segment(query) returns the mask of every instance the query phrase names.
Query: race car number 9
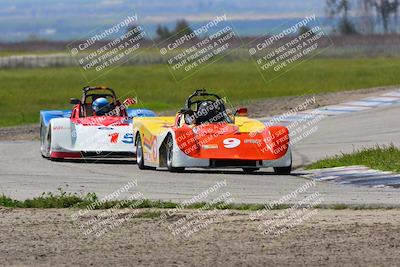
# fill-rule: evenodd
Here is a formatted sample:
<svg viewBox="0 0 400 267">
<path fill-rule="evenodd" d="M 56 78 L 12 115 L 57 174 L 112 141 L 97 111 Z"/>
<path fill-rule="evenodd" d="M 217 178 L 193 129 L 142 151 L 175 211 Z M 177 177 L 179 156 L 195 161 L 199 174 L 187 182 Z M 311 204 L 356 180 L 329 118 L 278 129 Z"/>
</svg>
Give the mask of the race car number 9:
<svg viewBox="0 0 400 267">
<path fill-rule="evenodd" d="M 223 142 L 225 148 L 234 148 L 240 145 L 241 141 L 239 139 L 235 138 L 226 138 L 228 139 L 224 139 Z"/>
</svg>

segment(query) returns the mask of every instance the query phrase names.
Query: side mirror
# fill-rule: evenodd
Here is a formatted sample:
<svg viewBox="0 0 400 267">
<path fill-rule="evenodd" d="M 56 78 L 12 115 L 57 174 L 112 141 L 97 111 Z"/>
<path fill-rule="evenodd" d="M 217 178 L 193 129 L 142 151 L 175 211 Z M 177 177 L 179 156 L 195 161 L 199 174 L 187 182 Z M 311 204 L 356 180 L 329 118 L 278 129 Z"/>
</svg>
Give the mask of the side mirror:
<svg viewBox="0 0 400 267">
<path fill-rule="evenodd" d="M 70 100 L 70 104 L 76 105 L 81 103 L 81 101 L 80 100 L 75 98 L 71 98 Z"/>
<path fill-rule="evenodd" d="M 241 107 L 237 109 L 234 115 L 237 116 L 248 116 L 248 109 L 245 107 Z"/>
<path fill-rule="evenodd" d="M 188 114 L 191 110 L 186 108 L 182 108 L 179 112 L 179 113 L 184 114 Z"/>
</svg>

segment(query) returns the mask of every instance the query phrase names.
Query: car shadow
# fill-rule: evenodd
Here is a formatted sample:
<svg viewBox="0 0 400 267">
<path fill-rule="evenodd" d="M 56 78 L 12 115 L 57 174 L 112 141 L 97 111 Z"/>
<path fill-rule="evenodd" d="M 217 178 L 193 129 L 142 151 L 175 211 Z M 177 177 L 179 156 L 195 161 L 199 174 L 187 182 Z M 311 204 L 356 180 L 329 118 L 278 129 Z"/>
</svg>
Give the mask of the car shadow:
<svg viewBox="0 0 400 267">
<path fill-rule="evenodd" d="M 53 160 L 55 159 L 51 160 L 57 162 L 77 163 L 81 164 L 85 163 L 92 164 L 126 164 L 133 165 L 137 164 L 136 160 L 128 159 L 121 159 L 113 158 L 109 159 L 101 158 L 102 159 L 96 158 L 81 158 L 79 159 L 71 159 Z"/>
<path fill-rule="evenodd" d="M 237 169 L 189 169 L 179 172 L 175 173 L 182 174 L 217 174 L 238 175 L 261 176 L 282 176 L 282 174 L 277 174 L 272 171 L 263 171 L 265 170 L 246 173 L 239 168 Z M 125 164 L 132 165 L 136 165 L 137 163 L 136 159 L 111 158 L 81 158 L 77 159 L 52 159 L 52 161 L 58 162 L 62 162 L 82 164 L 86 163 L 89 164 L 103 164 L 120 165 Z M 167 168 L 161 168 L 149 167 L 144 170 L 138 170 L 141 172 L 150 171 L 155 172 L 153 171 L 162 172 L 168 172 Z M 295 172 L 284 176 L 299 176 Z"/>
<path fill-rule="evenodd" d="M 283 175 L 281 174 L 277 174 L 272 171 L 258 171 L 247 173 L 239 169 L 227 170 L 223 170 L 219 169 L 215 170 L 211 169 L 203 169 L 205 170 L 199 169 L 200 170 L 194 169 L 188 169 L 190 170 L 185 170 L 180 172 L 176 172 L 176 173 L 183 174 L 218 174 L 239 175 L 247 175 L 258 176 L 262 176 L 269 175 L 267 176 Z M 157 169 L 157 171 L 164 172 L 168 172 L 168 170 L 164 169 Z M 297 176 L 294 174 L 288 174 L 291 176 Z"/>
</svg>

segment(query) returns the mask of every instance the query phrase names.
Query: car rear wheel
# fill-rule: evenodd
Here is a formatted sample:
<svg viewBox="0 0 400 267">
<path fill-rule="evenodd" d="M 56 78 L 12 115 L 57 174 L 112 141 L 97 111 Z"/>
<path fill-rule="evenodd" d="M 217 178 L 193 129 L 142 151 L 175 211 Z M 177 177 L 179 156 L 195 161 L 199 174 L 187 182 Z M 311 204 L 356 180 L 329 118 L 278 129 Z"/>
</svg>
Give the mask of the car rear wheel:
<svg viewBox="0 0 400 267">
<path fill-rule="evenodd" d="M 287 167 L 275 167 L 273 168 L 275 173 L 278 174 L 282 175 L 286 174 L 287 175 L 291 173 L 292 167 L 291 165 Z"/>
<path fill-rule="evenodd" d="M 41 151 L 42 157 L 46 158 L 51 159 L 51 142 L 52 136 L 51 138 L 52 132 L 51 128 L 52 129 L 51 125 L 49 125 L 48 133 L 47 134 L 45 128 L 43 128 L 43 133 L 41 132 L 42 137 L 41 138 L 41 143 L 42 141 L 41 147 Z M 42 132 L 42 129 L 41 130 Z"/>
<path fill-rule="evenodd" d="M 184 171 L 185 168 L 183 167 L 173 167 L 173 153 L 174 149 L 172 136 L 170 134 L 167 139 L 166 145 L 167 147 L 166 151 L 166 155 L 167 167 L 170 172 L 180 172 Z"/>
<path fill-rule="evenodd" d="M 139 134 L 136 140 L 136 156 L 137 162 L 139 169 L 144 169 L 146 168 L 144 162 L 144 158 L 142 142 L 140 136 Z"/>
<path fill-rule="evenodd" d="M 45 125 L 44 127 L 43 122 L 41 122 L 40 127 L 40 136 L 41 146 L 40 148 L 42 157 L 45 158 L 47 158 L 46 153 L 46 148 L 47 150 L 46 143 L 46 134 L 45 129 L 46 131 Z"/>
<path fill-rule="evenodd" d="M 292 167 L 292 154 L 290 154 L 290 165 L 285 167 L 275 167 L 273 168 L 275 173 L 275 174 L 284 175 L 289 175 L 291 173 Z"/>
</svg>

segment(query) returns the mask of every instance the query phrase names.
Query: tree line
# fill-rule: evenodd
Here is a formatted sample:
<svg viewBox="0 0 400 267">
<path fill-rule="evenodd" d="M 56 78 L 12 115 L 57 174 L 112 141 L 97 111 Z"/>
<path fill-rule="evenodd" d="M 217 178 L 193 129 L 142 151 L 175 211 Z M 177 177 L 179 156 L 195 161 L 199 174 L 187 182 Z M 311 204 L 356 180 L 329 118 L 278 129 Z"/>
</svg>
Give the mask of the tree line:
<svg viewBox="0 0 400 267">
<path fill-rule="evenodd" d="M 156 33 L 156 39 L 161 41 L 164 40 L 168 39 L 173 36 L 177 37 L 178 38 L 185 35 L 190 35 L 193 31 L 190 27 L 188 22 L 186 20 L 182 19 L 177 21 L 174 29 L 170 30 L 165 26 L 159 25 L 157 26 Z"/>
<path fill-rule="evenodd" d="M 326 0 L 326 5 L 325 12 L 329 18 L 338 18 L 339 22 L 335 29 L 335 31 L 341 34 L 373 34 L 378 32 L 382 32 L 385 34 L 392 33 L 396 33 L 398 29 L 398 17 L 400 0 Z"/>
</svg>

